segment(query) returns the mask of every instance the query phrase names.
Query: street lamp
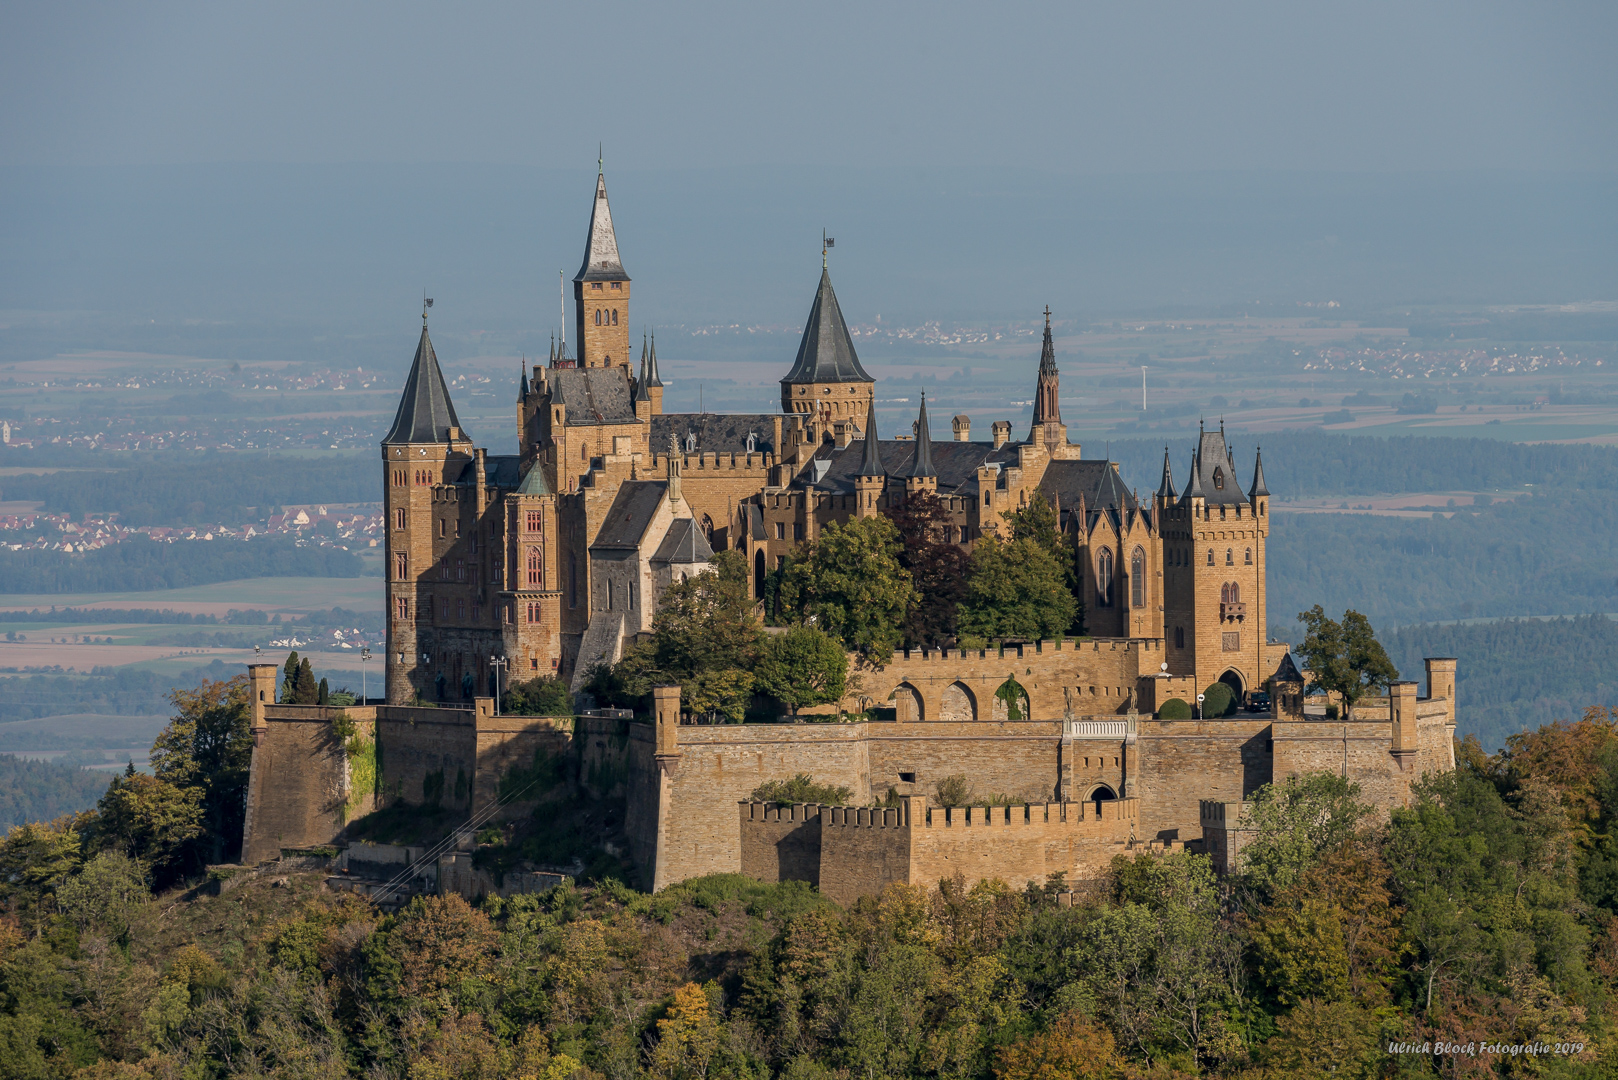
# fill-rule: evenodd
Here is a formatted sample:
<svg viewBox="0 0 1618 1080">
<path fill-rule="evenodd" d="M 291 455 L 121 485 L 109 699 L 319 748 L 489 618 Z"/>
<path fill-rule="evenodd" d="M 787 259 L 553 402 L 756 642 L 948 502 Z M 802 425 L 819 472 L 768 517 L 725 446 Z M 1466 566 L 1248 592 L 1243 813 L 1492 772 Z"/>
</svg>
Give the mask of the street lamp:
<svg viewBox="0 0 1618 1080">
<path fill-rule="evenodd" d="M 1202 719 L 1202 706 L 1206 696 L 1202 693 L 1198 693 L 1196 696 L 1197 708 L 1197 719 Z"/>
<path fill-rule="evenodd" d="M 499 697 L 501 677 L 501 671 L 507 667 L 509 661 L 504 655 L 496 657 L 491 656 L 489 663 L 495 674 L 495 715 L 500 715 Z"/>
<path fill-rule="evenodd" d="M 362 646 L 361 654 L 359 658 L 362 664 L 362 693 L 361 706 L 368 704 L 368 695 L 366 687 L 366 670 L 363 664 L 373 658 L 368 646 Z"/>
</svg>

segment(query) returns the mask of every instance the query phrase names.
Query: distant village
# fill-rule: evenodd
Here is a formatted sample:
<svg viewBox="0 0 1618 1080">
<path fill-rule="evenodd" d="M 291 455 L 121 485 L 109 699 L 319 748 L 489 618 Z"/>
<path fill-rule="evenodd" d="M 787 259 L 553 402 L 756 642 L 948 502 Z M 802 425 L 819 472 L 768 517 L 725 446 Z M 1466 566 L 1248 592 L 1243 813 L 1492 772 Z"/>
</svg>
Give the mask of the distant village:
<svg viewBox="0 0 1618 1080">
<path fill-rule="evenodd" d="M 183 541 L 248 540 L 258 536 L 292 535 L 302 544 L 350 550 L 362 547 L 375 547 L 384 530 L 380 504 L 357 504 L 333 508 L 321 505 L 283 507 L 282 512 L 267 517 L 262 523 L 236 527 L 209 525 L 122 527 L 116 514 L 87 513 L 76 519 L 73 515 L 36 512 L 0 515 L 0 532 L 36 534 L 24 539 L 1 541 L 8 550 L 55 550 L 67 552 L 88 552 L 140 536 L 156 542 L 171 543 Z"/>
</svg>

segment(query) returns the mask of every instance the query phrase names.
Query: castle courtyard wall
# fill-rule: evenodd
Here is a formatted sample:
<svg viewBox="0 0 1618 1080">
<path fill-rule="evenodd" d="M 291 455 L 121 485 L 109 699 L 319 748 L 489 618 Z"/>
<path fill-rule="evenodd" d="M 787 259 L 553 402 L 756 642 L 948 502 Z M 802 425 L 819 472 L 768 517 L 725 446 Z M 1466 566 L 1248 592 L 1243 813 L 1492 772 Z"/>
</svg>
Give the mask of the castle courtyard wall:
<svg viewBox="0 0 1618 1080">
<path fill-rule="evenodd" d="M 268 723 L 255 727 L 244 828 L 242 861 L 248 865 L 279 857 L 281 849 L 317 847 L 332 843 L 344 826 L 349 787 L 347 750 L 333 736 L 329 711 L 318 707 L 271 705 L 262 709 Z M 359 707 L 347 710 L 362 737 L 374 737 L 372 717 L 375 708 Z"/>
<path fill-rule="evenodd" d="M 1138 763 L 1129 781 L 1128 794 L 1139 799 L 1142 839 L 1189 840 L 1200 836 L 1200 802 L 1205 799 L 1222 802 L 1240 802 L 1271 780 L 1270 719 L 1229 719 L 1174 721 L 1156 720 L 1140 717 L 1134 750 Z"/>
</svg>

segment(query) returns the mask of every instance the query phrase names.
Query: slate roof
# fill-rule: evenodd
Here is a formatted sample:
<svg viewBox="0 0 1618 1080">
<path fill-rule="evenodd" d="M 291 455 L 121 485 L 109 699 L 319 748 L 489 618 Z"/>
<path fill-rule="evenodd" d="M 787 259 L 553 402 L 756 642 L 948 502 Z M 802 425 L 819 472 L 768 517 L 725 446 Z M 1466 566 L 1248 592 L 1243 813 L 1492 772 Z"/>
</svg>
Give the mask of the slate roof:
<svg viewBox="0 0 1618 1080">
<path fill-rule="evenodd" d="M 1274 676 L 1274 680 L 1278 683 L 1289 682 L 1303 683 L 1305 681 L 1294 661 L 1292 655 L 1289 650 L 1284 656 Z"/>
<path fill-rule="evenodd" d="M 674 520 L 653 558 L 657 561 L 675 564 L 691 564 L 712 561 L 713 552 L 703 532 L 691 518 L 680 518 Z"/>
<path fill-rule="evenodd" d="M 448 443 L 450 426 L 460 427 L 424 321 L 414 361 L 407 378 L 393 425 L 382 441 L 383 445 L 401 443 Z"/>
<path fill-rule="evenodd" d="M 1191 482 L 1182 497 L 1189 498 L 1195 487 L 1208 505 L 1233 505 L 1248 502 L 1248 496 L 1242 492 L 1222 429 L 1216 432 L 1201 431 Z"/>
<path fill-rule="evenodd" d="M 544 475 L 544 471 L 537 460 L 530 465 L 527 473 L 515 490 L 514 494 L 525 495 L 547 495 L 554 494 Z"/>
<path fill-rule="evenodd" d="M 598 174 L 598 178 L 584 258 L 574 282 L 615 280 L 626 281 L 630 280 L 622 265 L 615 234 L 603 175 Z"/>
<path fill-rule="evenodd" d="M 1249 492 L 1250 497 L 1266 496 L 1270 495 L 1266 485 L 1262 465 L 1261 449 L 1255 452 L 1255 466 L 1253 480 Z"/>
<path fill-rule="evenodd" d="M 803 334 L 795 362 L 786 377 L 781 380 L 783 384 L 843 382 L 875 382 L 860 364 L 827 272 L 824 268 Z"/>
<path fill-rule="evenodd" d="M 639 546 L 646 530 L 664 499 L 667 486 L 664 481 L 626 481 L 621 486 L 591 547 L 635 548 Z"/>
<path fill-rule="evenodd" d="M 1166 445 L 1162 475 L 1159 488 L 1156 494 L 1171 502 L 1176 498 L 1176 493 L 1172 473 L 1169 451 Z"/>
<path fill-rule="evenodd" d="M 1138 510 L 1138 502 L 1121 480 L 1111 462 L 1104 459 L 1052 460 L 1048 465 L 1038 489 L 1054 505 L 1060 505 L 1064 514 L 1076 510 L 1082 497 L 1088 511 L 1095 512 L 1105 509 Z"/>
<path fill-rule="evenodd" d="M 998 450 L 989 442 L 950 442 L 934 442 L 931 447 L 931 465 L 937 477 L 937 490 L 940 495 L 977 493 L 976 469 L 983 464 L 1016 464 L 1016 448 L 1010 444 Z M 842 449 L 826 443 L 820 447 L 808 468 L 793 485 L 836 494 L 852 494 L 855 490 L 855 477 L 866 474 L 863 468 L 867 452 L 866 442 L 858 439 Z M 884 476 L 902 477 L 908 474 L 917 448 L 914 440 L 876 440 L 876 449 Z"/>
<path fill-rule="evenodd" d="M 558 368 L 547 373 L 551 388 L 551 402 L 565 405 L 567 409 L 566 419 L 569 426 L 633 423 L 638 422 L 635 415 L 628 377 L 622 368 L 615 366 L 603 368 Z"/>
<path fill-rule="evenodd" d="M 884 475 L 881 459 L 877 451 L 879 439 L 874 395 L 870 401 L 865 432 L 866 437 L 862 442 L 862 455 L 860 476 L 873 476 L 880 477 Z"/>
<path fill-rule="evenodd" d="M 697 434 L 696 450 L 700 452 L 746 453 L 748 431 L 756 433 L 755 452 L 773 451 L 774 420 L 781 414 L 710 414 L 665 413 L 651 418 L 651 445 L 660 452 L 668 446 L 670 435 L 676 436 L 684 450 L 688 432 Z"/>
<path fill-rule="evenodd" d="M 912 462 L 906 477 L 933 477 L 937 475 L 932 463 L 931 452 L 932 443 L 926 408 L 926 400 L 923 393 L 917 425 Z"/>
<path fill-rule="evenodd" d="M 522 480 L 521 467 L 521 458 L 516 455 L 486 455 L 485 460 L 485 479 L 488 484 L 508 490 L 516 488 Z M 455 482 L 457 486 L 470 486 L 476 483 L 476 461 L 467 461 Z"/>
</svg>

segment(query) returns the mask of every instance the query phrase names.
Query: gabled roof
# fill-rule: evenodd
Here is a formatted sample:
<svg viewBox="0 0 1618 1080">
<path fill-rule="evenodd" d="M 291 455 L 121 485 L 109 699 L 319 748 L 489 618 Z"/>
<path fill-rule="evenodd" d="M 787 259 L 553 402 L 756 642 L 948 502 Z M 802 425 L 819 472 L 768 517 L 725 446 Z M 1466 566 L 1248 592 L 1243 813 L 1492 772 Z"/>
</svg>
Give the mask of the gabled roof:
<svg viewBox="0 0 1618 1080">
<path fill-rule="evenodd" d="M 794 365 L 782 382 L 787 384 L 839 382 L 875 382 L 860 364 L 827 272 L 824 268 L 818 289 L 808 318 Z"/>
<path fill-rule="evenodd" d="M 424 321 L 414 361 L 407 378 L 393 425 L 382 441 L 384 445 L 400 443 L 448 443 L 450 427 L 460 427 Z"/>
<path fill-rule="evenodd" d="M 689 564 L 710 562 L 714 554 L 703 532 L 691 518 L 679 518 L 674 520 L 654 556 L 653 561 L 677 564 Z"/>
<path fill-rule="evenodd" d="M 598 547 L 639 548 L 647 529 L 665 498 L 667 487 L 664 481 L 626 481 L 621 485 L 613 503 L 603 521 L 597 536 L 590 545 L 592 549 Z"/>
<path fill-rule="evenodd" d="M 485 455 L 485 480 L 487 484 L 507 490 L 515 489 L 521 481 L 521 458 L 516 455 Z M 471 486 L 476 484 L 476 461 L 472 460 L 466 462 L 455 482 L 457 486 Z"/>
<path fill-rule="evenodd" d="M 584 258 L 574 282 L 614 280 L 626 281 L 630 280 L 622 265 L 617 244 L 603 175 L 598 174 L 598 178 Z"/>
<path fill-rule="evenodd" d="M 1038 488 L 1048 501 L 1061 508 L 1062 528 L 1067 529 L 1082 505 L 1086 515 L 1085 528 L 1091 528 L 1103 514 L 1121 531 L 1139 510 L 1138 502 L 1133 493 L 1122 483 L 1112 462 L 1101 459 L 1057 460 L 1049 463 Z"/>
<path fill-rule="evenodd" d="M 562 368 L 551 371 L 548 376 L 551 389 L 551 403 L 565 405 L 567 409 L 566 422 L 570 426 L 629 423 L 637 423 L 627 375 L 624 369 L 616 366 L 602 368 Z"/>
<path fill-rule="evenodd" d="M 1015 465 L 1017 461 L 1016 447 L 1010 443 L 998 450 L 989 442 L 934 442 L 929 454 L 939 495 L 978 493 L 976 470 L 983 465 Z M 830 493 L 851 494 L 855 493 L 855 478 L 863 474 L 868 448 L 865 440 L 852 441 L 844 448 L 822 443 L 809 466 L 800 473 L 791 486 Z M 914 440 L 873 440 L 882 475 L 904 477 L 911 466 L 917 449 Z"/>
<path fill-rule="evenodd" d="M 661 452 L 668 447 L 670 435 L 679 439 L 682 450 L 687 446 L 687 434 L 696 434 L 696 452 L 723 453 L 746 453 L 748 432 L 754 433 L 754 452 L 774 452 L 774 421 L 781 414 L 696 414 L 666 413 L 651 417 L 651 444 Z"/>
</svg>

